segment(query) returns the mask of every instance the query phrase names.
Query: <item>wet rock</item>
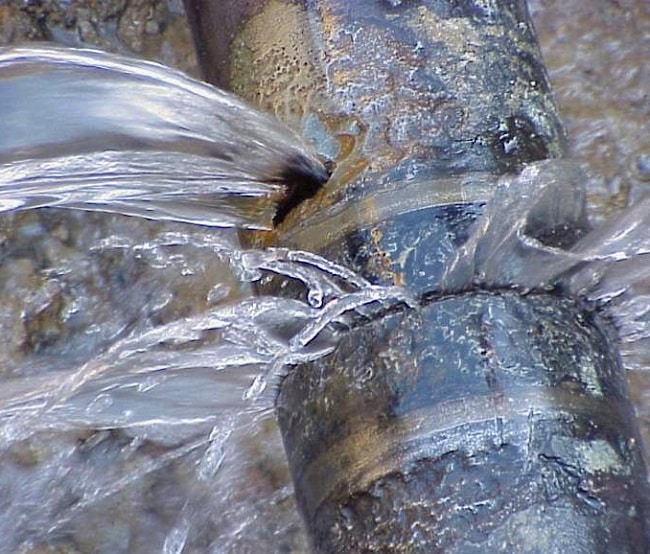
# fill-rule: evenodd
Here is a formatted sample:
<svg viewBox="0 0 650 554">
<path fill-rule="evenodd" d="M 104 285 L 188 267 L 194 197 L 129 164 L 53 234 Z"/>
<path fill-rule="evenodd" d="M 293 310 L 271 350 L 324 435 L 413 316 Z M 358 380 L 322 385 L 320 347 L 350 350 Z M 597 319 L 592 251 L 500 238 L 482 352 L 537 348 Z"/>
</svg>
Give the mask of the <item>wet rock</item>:
<svg viewBox="0 0 650 554">
<path fill-rule="evenodd" d="M 54 280 L 48 280 L 28 298 L 23 314 L 24 327 L 27 333 L 26 342 L 29 351 L 37 353 L 60 340 L 65 336 L 65 330 L 60 317 L 64 301 L 60 284 Z"/>
<path fill-rule="evenodd" d="M 35 41 L 51 41 L 61 44 L 73 46 L 93 47 L 108 51 L 134 55 L 160 61 L 168 65 L 176 67 L 192 75 L 199 75 L 192 40 L 181 5 L 169 0 L 74 0 L 70 1 L 48 0 L 9 0 L 0 6 L 0 45 L 4 45 Z"/>
<path fill-rule="evenodd" d="M 9 3 L 3 3 L 0 7 L 0 45 L 7 45 L 26 40 L 31 41 L 44 39 L 42 31 L 31 17 L 17 6 Z"/>
<path fill-rule="evenodd" d="M 36 274 L 33 262 L 27 258 L 16 258 L 0 266 L 0 333 L 2 337 L 0 344 L 0 363 L 4 371 L 16 366 L 24 359 L 28 342 L 28 331 L 25 326 L 22 316 L 24 307 L 23 297 L 32 287 L 37 289 L 41 283 Z"/>
</svg>

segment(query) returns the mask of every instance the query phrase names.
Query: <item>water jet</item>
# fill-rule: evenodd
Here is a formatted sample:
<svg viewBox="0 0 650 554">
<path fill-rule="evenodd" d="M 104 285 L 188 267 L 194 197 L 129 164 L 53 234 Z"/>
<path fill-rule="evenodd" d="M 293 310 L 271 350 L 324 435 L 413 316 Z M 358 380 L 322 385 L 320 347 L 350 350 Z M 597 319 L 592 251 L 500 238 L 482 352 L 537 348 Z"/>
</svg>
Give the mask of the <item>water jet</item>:
<svg viewBox="0 0 650 554">
<path fill-rule="evenodd" d="M 623 376 L 611 353 L 619 347 L 598 298 L 619 299 L 621 281 L 631 291 L 642 319 L 644 267 L 624 263 L 610 264 L 620 276 L 606 287 L 611 256 L 642 258 L 646 205 L 595 235 L 584 236 L 584 215 L 578 173 L 557 158 L 560 150 L 535 140 L 520 174 L 517 158 L 469 171 L 461 164 L 448 173 L 440 163 L 427 174 L 429 161 L 440 145 L 435 136 L 423 147 L 408 125 L 408 109 L 389 122 L 372 120 L 383 64 L 396 71 L 391 55 L 367 65 L 365 104 L 344 93 L 329 95 L 314 64 L 301 65 L 310 88 L 275 64 L 259 79 L 246 65 L 255 61 L 245 46 L 256 34 L 243 30 L 236 42 L 240 92 L 261 99 L 329 157 L 339 158 L 334 179 L 315 199 L 286 215 L 282 240 L 318 251 L 327 237 L 343 237 L 332 253 L 361 275 L 310 254 L 289 249 L 243 250 L 232 233 L 109 216 L 41 216 L 29 211 L 2 246 L 21 258 L 3 267 L 3 287 L 29 308 L 13 320 L 19 338 L 24 323 L 26 357 L 4 382 L 2 401 L 2 487 L 14 501 L 2 521 L 10 549 L 62 548 L 70 552 L 243 551 L 302 549 L 285 538 L 296 525 L 284 470 L 270 471 L 263 465 L 280 454 L 260 431 L 273 421 L 241 396 L 255 397 L 275 363 L 291 365 L 287 384 L 330 387 L 309 370 L 334 378 L 345 376 L 363 385 L 343 402 L 365 405 L 368 417 L 314 431 L 326 437 L 328 449 L 305 440 L 289 426 L 308 412 L 287 394 L 285 421 L 303 508 L 328 511 L 347 482 L 360 489 L 394 464 L 397 452 L 415 477 L 432 433 L 462 427 L 466 411 L 491 410 L 486 425 L 468 425 L 462 444 L 483 449 L 472 457 L 460 451 L 433 487 L 388 480 L 354 499 L 360 509 L 329 510 L 342 532 L 355 531 L 364 508 L 384 545 L 405 521 L 413 527 L 403 546 L 417 548 L 426 538 L 426 518 L 412 511 L 394 519 L 378 511 L 400 492 L 424 496 L 421 507 L 438 498 L 429 491 L 456 490 L 491 453 L 500 479 L 544 477 L 538 492 L 553 503 L 552 519 L 529 508 L 506 524 L 489 516 L 507 515 L 531 501 L 534 491 L 505 507 L 498 480 L 483 476 L 455 513 L 461 530 L 476 521 L 472 542 L 523 539 L 519 521 L 551 523 L 564 508 L 568 521 L 585 532 L 584 544 L 597 551 L 634 536 L 637 518 L 618 528 L 589 529 L 588 514 L 617 518 L 620 504 L 603 505 L 601 492 L 621 484 L 618 462 L 638 463 L 638 440 L 615 440 L 632 422 Z M 490 149 L 499 155 L 516 152 L 520 143 L 538 134 L 531 118 L 505 113 L 503 121 L 471 141 L 454 132 L 455 147 L 475 160 Z M 269 50 L 273 56 L 310 62 L 301 49 L 310 41 L 297 3 L 269 2 L 270 13 L 281 15 L 280 45 Z M 294 280 L 308 283 L 307 304 L 281 297 L 223 301 L 267 270 L 292 278 L 284 294 L 302 294 Z M 336 98 L 355 112 L 351 122 L 334 103 L 321 121 L 310 113 L 310 97 L 318 105 Z M 364 32 L 335 18 L 328 20 L 344 47 Z M 631 319 L 617 334 L 643 345 L 643 320 Z M 423 232 L 418 212 L 433 214 L 425 249 L 413 249 L 412 238 Z M 531 457 L 517 457 L 518 431 L 529 430 Z M 453 373 L 432 375 L 417 368 L 455 368 L 465 359 L 462 384 Z M 541 408 L 548 402 L 569 415 L 556 425 Z M 224 22 L 243 7 L 256 18 L 255 3 L 232 3 Z M 324 361 L 318 361 L 339 335 L 344 343 Z M 452 130 L 464 111 L 443 111 Z M 393 15 L 409 11 L 406 3 L 385 3 Z M 279 71 L 278 84 L 267 97 L 263 85 Z M 450 97 L 431 95 L 432 106 L 449 107 Z M 348 72 L 344 60 L 333 73 L 343 85 Z M 388 147 L 368 133 L 387 128 Z M 10 283 L 42 280 L 43 288 L 22 288 Z M 584 480 L 575 467 L 595 469 L 597 478 Z M 439 413 L 428 406 L 442 396 L 450 401 Z M 388 371 L 411 368 L 405 383 Z M 369 282 L 408 284 L 408 288 L 377 287 Z M 296 459 L 303 452 L 315 457 L 310 467 Z M 415 85 L 436 84 L 415 71 Z M 41 227 L 53 231 L 46 241 L 35 239 Z M 590 443 L 575 450 L 573 432 Z M 108 317 L 106 295 L 120 308 Z M 207 223 L 220 212 L 214 209 L 201 213 Z M 404 108 L 413 106 L 408 97 L 395 95 Z M 278 488 L 263 488 L 268 472 Z M 365 447 L 381 456 L 379 461 L 364 456 Z M 25 260 L 34 249 L 39 266 Z M 188 208 L 197 209 L 202 199 L 199 193 Z M 95 345 L 78 348 L 86 335 Z M 410 21 L 431 20 L 424 11 Z M 406 227 L 412 234 L 393 244 Z M 604 422 L 593 415 L 598 409 L 608 416 Z M 448 532 L 435 540 L 456 541 Z M 95 304 L 84 305 L 84 289 Z M 394 259 L 406 246 L 410 256 Z M 562 532 L 555 543 L 571 540 Z M 562 463 L 573 457 L 580 467 Z M 477 402 L 464 401 L 467 390 Z M 539 445 L 550 432 L 551 444 Z M 435 447 L 449 447 L 447 437 Z M 94 325 L 85 325 L 92 310 Z"/>
<path fill-rule="evenodd" d="M 506 254 L 491 265 L 476 227 L 499 227 L 495 195 L 503 176 L 529 172 L 527 178 L 506 177 L 511 195 L 531 195 L 531 171 L 547 198 L 512 226 L 539 249 L 571 249 L 588 230 L 579 178 L 563 161 L 564 138 L 525 2 L 442 2 L 285 2 L 277 0 L 223 4 L 186 0 L 206 78 L 244 96 L 288 122 L 336 164 L 331 179 L 314 199 L 298 206 L 277 229 L 279 243 L 314 250 L 353 269 L 374 284 L 405 286 L 421 297 L 421 309 L 358 324 L 329 357 L 293 368 L 280 386 L 277 409 L 298 500 L 315 552 L 637 552 L 648 548 L 648 486 L 637 429 L 611 327 L 593 308 L 568 294 L 561 280 L 534 283 L 522 276 L 540 260 L 507 246 L 508 229 L 500 228 Z M 615 411 L 598 422 L 607 405 Z M 487 199 L 492 198 L 492 214 L 485 213 Z M 483 256 L 483 269 L 473 258 Z"/>
</svg>

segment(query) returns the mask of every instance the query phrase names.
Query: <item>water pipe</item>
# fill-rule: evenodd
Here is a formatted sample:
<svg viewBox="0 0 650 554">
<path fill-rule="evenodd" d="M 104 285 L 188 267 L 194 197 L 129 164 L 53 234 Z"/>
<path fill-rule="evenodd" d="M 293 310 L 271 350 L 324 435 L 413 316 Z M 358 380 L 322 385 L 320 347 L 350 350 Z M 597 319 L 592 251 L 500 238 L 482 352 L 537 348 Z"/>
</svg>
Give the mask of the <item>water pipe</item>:
<svg viewBox="0 0 650 554">
<path fill-rule="evenodd" d="M 233 91 L 284 120 L 333 162 L 331 180 L 322 188 L 293 189 L 277 218 L 277 242 L 316 251 L 348 266 L 376 284 L 405 286 L 419 299 L 419 309 L 388 311 L 382 317 L 358 318 L 333 354 L 317 362 L 292 368 L 278 391 L 277 412 L 298 501 L 315 552 L 486 552 L 645 552 L 648 548 L 649 490 L 638 431 L 612 327 L 595 310 L 557 290 L 523 291 L 511 287 L 471 287 L 471 280 L 453 290 L 441 290 L 444 268 L 465 244 L 502 175 L 515 174 L 544 159 L 540 171 L 563 175 L 564 137 L 525 1 L 469 0 L 243 0 L 227 2 L 185 0 L 206 79 Z M 529 232 L 547 245 L 570 246 L 587 228 L 578 187 L 567 171 L 565 188 L 575 200 L 565 205 L 558 197 Z"/>
</svg>

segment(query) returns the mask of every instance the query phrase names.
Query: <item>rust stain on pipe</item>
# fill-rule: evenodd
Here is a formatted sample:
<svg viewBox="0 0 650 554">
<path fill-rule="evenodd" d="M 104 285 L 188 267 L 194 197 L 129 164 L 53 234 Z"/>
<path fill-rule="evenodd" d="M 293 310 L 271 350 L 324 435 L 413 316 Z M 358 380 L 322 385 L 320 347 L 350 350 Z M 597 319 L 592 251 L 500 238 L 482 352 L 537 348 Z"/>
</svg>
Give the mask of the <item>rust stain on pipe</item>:
<svg viewBox="0 0 650 554">
<path fill-rule="evenodd" d="M 336 164 L 334 174 L 316 200 L 292 213 L 283 228 L 299 246 L 301 229 L 308 233 L 309 220 L 325 208 L 354 199 L 359 200 L 376 191 L 399 187 L 406 179 L 436 179 L 469 171 L 497 173 L 516 170 L 522 162 L 560 156 L 565 144 L 524 2 L 514 1 L 495 7 L 490 2 L 468 2 L 454 11 L 449 2 L 350 2 L 339 0 L 262 0 L 230 3 L 199 2 L 202 14 L 200 25 L 208 19 L 224 23 L 207 38 L 214 41 L 213 58 L 207 66 L 209 78 L 218 85 L 230 87 L 246 99 L 283 119 Z"/>
</svg>

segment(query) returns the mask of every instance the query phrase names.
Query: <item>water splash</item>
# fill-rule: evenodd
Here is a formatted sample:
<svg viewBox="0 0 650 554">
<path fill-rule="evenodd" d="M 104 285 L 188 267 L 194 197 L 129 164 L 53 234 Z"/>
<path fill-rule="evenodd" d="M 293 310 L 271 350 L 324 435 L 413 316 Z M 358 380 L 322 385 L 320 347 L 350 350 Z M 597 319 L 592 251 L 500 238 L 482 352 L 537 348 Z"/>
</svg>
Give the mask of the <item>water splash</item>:
<svg viewBox="0 0 650 554">
<path fill-rule="evenodd" d="M 583 175 L 573 163 L 554 160 L 529 165 L 517 176 L 504 178 L 486 208 L 485 214 L 477 223 L 471 236 L 446 269 L 440 287 L 441 291 L 451 292 L 476 287 L 488 289 L 511 288 L 523 292 L 556 289 L 565 294 L 582 299 L 611 320 L 617 328 L 625 368 L 643 371 L 650 367 L 650 236 L 650 196 L 643 197 L 633 206 L 580 238 L 568 237 L 571 247 L 563 248 L 548 243 L 548 239 L 568 228 L 580 227 L 584 200 Z"/>
<path fill-rule="evenodd" d="M 218 226 L 270 227 L 275 207 L 288 176 L 323 182 L 328 174 L 320 161 L 289 130 L 270 117 L 251 109 L 238 98 L 157 64 L 91 51 L 46 46 L 25 48 L 0 49 L 0 113 L 3 123 L 0 152 L 0 210 L 57 205 Z"/>
<path fill-rule="evenodd" d="M 127 150 L 118 152 L 96 152 L 79 155 L 62 156 L 52 159 L 32 159 L 0 165 L 0 211 L 44 207 L 64 207 L 140 216 L 158 220 L 178 221 L 210 226 L 225 227 L 269 228 L 276 201 L 282 196 L 282 186 L 261 182 L 260 177 L 241 170 L 233 162 L 178 152 L 142 152 Z"/>
<path fill-rule="evenodd" d="M 338 332 L 390 309 L 417 309 L 420 300 L 405 289 L 373 286 L 347 269 L 311 253 L 285 249 L 243 250 L 234 232 L 109 215 L 28 211 L 5 215 L 0 303 L 7 317 L 0 398 L 0 489 L 8 502 L 0 528 L 7 549 L 60 547 L 79 552 L 182 552 L 195 547 L 207 552 L 256 552 L 262 542 L 296 550 L 289 537 L 301 537 L 288 474 L 271 408 L 277 383 L 291 365 L 316 359 L 335 349 Z M 63 206 L 205 225 L 254 227 L 271 218 L 283 163 L 298 159 L 317 172 L 318 162 L 287 130 L 232 97 L 156 65 L 87 52 L 38 48 L 0 54 L 0 98 L 25 116 L 30 105 L 45 107 L 26 119 L 35 123 L 46 115 L 61 123 L 55 126 L 27 125 L 9 117 L 0 144 L 0 209 Z M 530 165 L 520 176 L 504 178 L 463 249 L 450 264 L 437 290 L 442 294 L 475 287 L 532 290 L 558 288 L 598 305 L 617 322 L 628 367 L 647 366 L 649 328 L 648 201 L 585 237 L 557 240 L 563 229 L 581 225 L 583 194 L 575 167 L 558 161 Z M 305 302 L 278 297 L 253 297 L 250 285 L 271 274 L 283 276 L 305 288 Z M 69 122 L 70 98 L 83 92 L 84 99 Z M 24 294 L 15 292 L 18 281 L 31 283 Z M 559 248 L 556 243 L 574 242 L 570 249 Z"/>
<path fill-rule="evenodd" d="M 247 451 L 228 448 L 231 441 L 248 444 L 251 434 L 246 414 L 270 425 L 275 386 L 251 391 L 249 387 L 262 378 L 274 385 L 275 375 L 284 372 L 285 365 L 317 358 L 332 350 L 336 341 L 335 332 L 322 320 L 321 309 L 287 298 L 242 296 L 229 298 L 187 316 L 160 323 L 142 320 L 77 366 L 68 356 L 39 370 L 34 364 L 40 357 L 37 353 L 22 361 L 31 371 L 4 380 L 0 399 L 0 455 L 10 468 L 36 448 L 40 462 L 18 478 L 10 469 L 0 475 L 0 487 L 8 485 L 5 478 L 24 484 L 21 494 L 9 493 L 18 500 L 8 517 L 13 521 L 12 548 L 24 546 L 27 540 L 46 543 L 109 510 L 121 498 L 136 496 L 131 505 L 134 512 L 147 511 L 144 492 L 151 482 L 163 483 L 178 495 L 196 504 L 179 507 L 173 520 L 161 519 L 156 525 L 165 532 L 157 538 L 160 550 L 172 551 L 201 538 L 196 536 L 196 525 L 217 509 L 248 515 L 239 521 L 240 531 L 233 530 L 230 516 L 227 528 L 235 534 L 227 540 L 241 540 L 270 508 L 266 503 L 252 510 L 250 499 L 235 496 L 233 471 L 242 464 Z M 113 237 L 91 247 L 90 257 L 105 251 L 123 250 L 151 261 L 157 272 L 183 272 L 191 252 L 227 258 L 234 250 L 218 239 L 190 244 L 195 237 L 178 233 L 163 233 L 135 246 L 124 237 Z M 293 339 L 315 320 L 321 332 L 304 348 L 296 348 Z M 106 531 L 112 540 L 97 549 L 104 552 L 129 551 L 129 547 L 118 541 L 118 531 Z M 63 492 L 44 507 L 35 503 L 53 483 Z M 323 266 L 335 269 L 333 274 L 322 273 L 325 284 L 336 281 L 347 271 L 323 259 Z M 287 473 L 280 486 L 283 505 L 292 505 Z M 250 268 L 252 251 L 239 251 L 242 256 L 229 258 L 234 266 L 243 258 Z M 297 252 L 295 258 L 317 264 L 318 257 Z M 295 254 L 281 250 L 277 258 L 285 263 Z M 201 279 L 199 270 L 184 276 L 190 283 Z M 163 474 L 181 467 L 182 479 Z M 272 261 L 271 254 L 260 258 L 261 266 Z M 205 290 L 210 290 L 221 276 L 217 273 Z M 23 521 L 21 514 L 29 507 L 31 519 Z M 289 263 L 285 276 L 294 277 L 294 269 Z M 109 462 L 112 467 L 105 475 L 98 475 Z M 198 483 L 204 483 L 205 491 L 197 496 Z M 163 500 L 173 512 L 174 499 Z M 282 273 L 282 266 L 273 266 L 273 274 Z M 100 452 L 105 451 L 105 460 L 98 464 Z M 374 297 L 389 302 L 386 293 Z M 276 456 L 282 452 L 275 438 Z M 220 476 L 225 467 L 229 482 Z M 135 526 L 128 533 L 143 532 Z M 59 473 L 56 467 L 65 467 L 69 470 Z M 295 520 L 288 526 L 295 530 Z"/>
</svg>

